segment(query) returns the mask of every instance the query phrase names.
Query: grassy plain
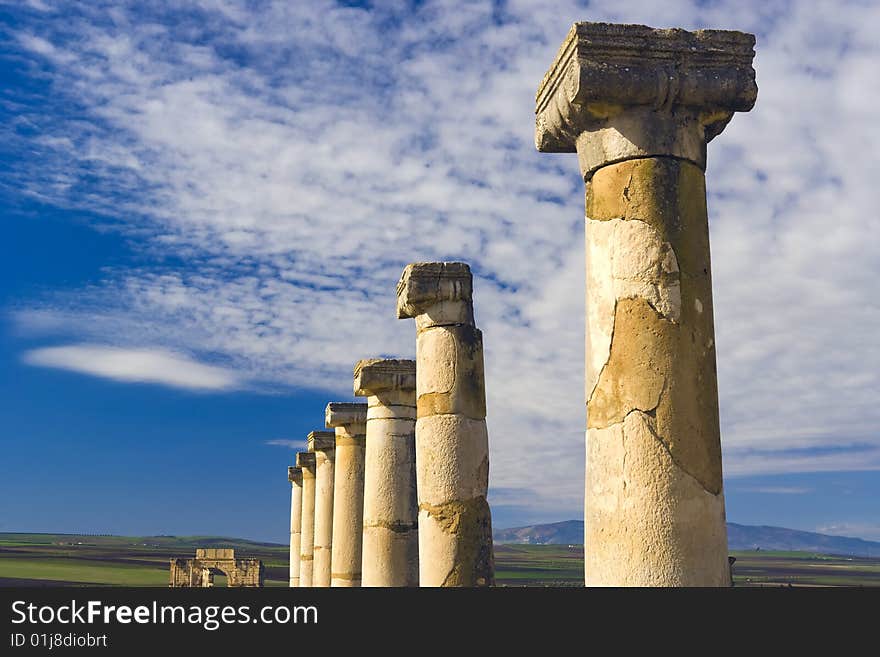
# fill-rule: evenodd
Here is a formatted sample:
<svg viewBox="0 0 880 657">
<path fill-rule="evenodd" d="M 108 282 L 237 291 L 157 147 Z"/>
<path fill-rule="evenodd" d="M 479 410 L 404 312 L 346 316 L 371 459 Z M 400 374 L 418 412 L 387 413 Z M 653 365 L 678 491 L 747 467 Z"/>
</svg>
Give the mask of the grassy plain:
<svg viewBox="0 0 880 657">
<path fill-rule="evenodd" d="M 287 586 L 288 546 L 214 537 L 142 537 L 86 536 L 44 534 L 0 534 L 0 586 L 38 586 L 61 585 L 86 586 L 167 586 L 170 558 L 193 558 L 196 547 L 235 547 L 237 556 L 261 559 L 266 569 L 265 586 Z M 864 559 L 795 552 L 735 551 L 734 579 L 737 586 L 880 586 L 880 559 Z M 502 586 L 581 586 L 583 582 L 583 546 L 510 544 L 495 546 L 497 583 Z M 217 576 L 214 584 L 220 584 L 224 578 Z"/>
<path fill-rule="evenodd" d="M 173 558 L 193 558 L 197 547 L 233 547 L 238 557 L 261 559 L 265 566 L 265 586 L 288 586 L 288 550 L 287 546 L 214 537 L 132 537 L 41 534 L 0 534 L 0 586 L 82 585 L 135 586 L 167 586 L 169 579 L 169 561 Z M 215 575 L 215 585 L 224 579 Z"/>
</svg>

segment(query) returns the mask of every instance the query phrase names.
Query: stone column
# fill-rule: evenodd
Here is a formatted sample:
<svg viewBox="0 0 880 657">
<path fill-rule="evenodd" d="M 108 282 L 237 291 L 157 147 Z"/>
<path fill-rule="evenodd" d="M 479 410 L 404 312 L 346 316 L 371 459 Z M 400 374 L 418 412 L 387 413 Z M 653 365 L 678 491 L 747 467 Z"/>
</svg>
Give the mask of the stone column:
<svg viewBox="0 0 880 657">
<path fill-rule="evenodd" d="M 359 361 L 354 368 L 354 395 L 367 397 L 366 451 L 365 455 L 362 584 L 366 587 L 398 587 L 419 586 L 418 521 L 415 464 L 415 362 L 410 360 L 373 359 Z"/>
<path fill-rule="evenodd" d="M 299 452 L 296 458 L 296 466 L 301 469 L 302 479 L 302 501 L 300 547 L 299 587 L 313 587 L 313 567 L 314 545 L 316 460 L 314 454 L 310 452 Z"/>
<path fill-rule="evenodd" d="M 291 497 L 289 567 L 289 587 L 299 587 L 300 558 L 301 542 L 302 494 L 303 482 L 302 469 L 298 467 L 288 467 L 288 478 L 291 485 Z"/>
<path fill-rule="evenodd" d="M 335 429 L 335 466 L 334 501 L 331 560 L 331 587 L 361 587 L 364 481 L 367 409 L 366 403 L 354 403 L 332 402 L 326 407 L 325 420 L 326 427 Z"/>
<path fill-rule="evenodd" d="M 586 378 L 587 430 L 585 506 L 585 580 L 587 585 L 684 586 L 729 586 L 729 573 L 722 478 L 708 228 L 704 176 L 707 142 L 720 134 L 735 112 L 752 109 L 757 93 L 752 65 L 754 36 L 738 32 L 658 30 L 642 26 L 576 22 L 542 82 L 536 97 L 536 146 L 543 152 L 576 152 L 586 187 Z"/>
<path fill-rule="evenodd" d="M 313 431 L 308 434 L 308 448 L 316 456 L 314 546 L 313 587 L 331 587 L 331 558 L 333 522 L 334 488 L 335 432 Z"/>
<path fill-rule="evenodd" d="M 487 500 L 489 462 L 482 339 L 481 331 L 475 327 L 472 300 L 472 276 L 467 263 L 417 263 L 406 266 L 397 288 L 397 318 L 416 318 L 417 391 L 416 456 L 419 505 L 419 535 L 420 585 L 459 587 L 490 586 L 494 584 L 494 567 L 490 509 Z"/>
</svg>

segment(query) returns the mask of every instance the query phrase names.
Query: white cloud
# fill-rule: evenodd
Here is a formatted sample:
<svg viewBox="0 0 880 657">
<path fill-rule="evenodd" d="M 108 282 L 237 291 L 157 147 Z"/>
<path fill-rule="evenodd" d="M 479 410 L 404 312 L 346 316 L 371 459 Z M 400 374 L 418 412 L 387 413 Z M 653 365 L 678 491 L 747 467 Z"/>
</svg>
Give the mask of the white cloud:
<svg viewBox="0 0 880 657">
<path fill-rule="evenodd" d="M 226 390 L 238 387 L 240 383 L 235 373 L 224 368 L 200 363 L 185 355 L 158 348 L 135 349 L 84 344 L 34 349 L 24 353 L 23 360 L 30 365 L 62 369 L 119 381 L 137 383 L 153 383 L 192 390 Z"/>
<path fill-rule="evenodd" d="M 812 491 L 812 489 L 804 487 L 765 486 L 761 486 L 757 487 L 737 487 L 734 489 L 738 492 L 742 492 L 766 494 L 799 495 L 808 493 Z"/>
<path fill-rule="evenodd" d="M 827 524 L 817 527 L 815 531 L 820 533 L 848 537 L 856 537 L 871 541 L 880 541 L 880 524 L 876 523 L 852 522 L 837 522 L 839 523 Z"/>
<path fill-rule="evenodd" d="M 51 43 L 42 38 L 31 35 L 20 35 L 19 40 L 22 46 L 26 49 L 44 56 L 51 57 L 55 55 L 55 50 Z"/>
<path fill-rule="evenodd" d="M 265 445 L 284 447 L 295 450 L 305 450 L 307 447 L 307 442 L 302 440 L 280 439 L 273 439 L 265 441 Z"/>
<path fill-rule="evenodd" d="M 864 445 L 827 453 L 814 453 L 808 448 L 776 451 L 755 449 L 730 449 L 725 453 L 724 474 L 728 477 L 768 474 L 808 472 L 855 471 L 873 471 L 880 470 L 880 447 L 872 445 Z M 808 444 L 816 444 L 811 440 Z"/>
<path fill-rule="evenodd" d="M 25 26 L 18 38 L 37 60 L 50 62 L 56 101 L 81 107 L 73 120 L 23 111 L 20 118 L 41 135 L 8 182 L 44 202 L 102 212 L 128 232 L 151 263 L 108 271 L 102 286 L 33 301 L 18 317 L 24 329 L 102 343 L 124 334 L 134 344 L 158 344 L 183 353 L 203 350 L 222 355 L 243 380 L 310 387 L 350 395 L 352 363 L 365 356 L 414 354 L 414 328 L 394 319 L 394 284 L 406 262 L 463 258 L 475 267 L 477 320 L 485 336 L 493 486 L 528 505 L 540 494 L 575 512 L 583 496 L 583 190 L 574 156 L 538 154 L 533 146 L 534 90 L 573 20 L 608 20 L 665 26 L 734 28 L 757 31 L 758 102 L 753 112 L 738 116 L 710 146 L 708 176 L 721 412 L 727 475 L 880 467 L 878 306 L 875 291 L 880 255 L 871 241 L 880 136 L 870 109 L 880 104 L 880 88 L 866 83 L 879 61 L 880 7 L 858 3 L 628 2 L 597 0 L 585 8 L 576 2 L 494 4 L 427 2 L 415 10 L 345 8 L 332 2 L 211 5 L 205 12 L 137 14 L 139 3 L 121 4 L 109 22 L 97 4 L 80 5 L 78 19 Z M 797 450 L 835 445 L 870 445 L 872 452 L 815 456 Z M 0 127 L 10 144 L 21 143 L 19 133 Z"/>
</svg>

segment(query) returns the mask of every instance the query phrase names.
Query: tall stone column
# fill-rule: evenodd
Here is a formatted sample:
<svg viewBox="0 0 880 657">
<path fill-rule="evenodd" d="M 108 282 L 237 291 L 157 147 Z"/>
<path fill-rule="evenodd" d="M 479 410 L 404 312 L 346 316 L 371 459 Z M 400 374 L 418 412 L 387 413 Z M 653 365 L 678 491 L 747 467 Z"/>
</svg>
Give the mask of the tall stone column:
<svg viewBox="0 0 880 657">
<path fill-rule="evenodd" d="M 684 586 L 729 586 L 722 476 L 709 245 L 705 187 L 706 143 L 722 132 L 734 112 L 751 110 L 757 93 L 752 65 L 754 37 L 740 32 L 660 30 L 634 25 L 575 23 L 543 81 L 536 96 L 536 146 L 543 152 L 576 152 L 586 187 L 586 382 L 587 426 L 585 507 L 585 580 L 587 585 Z"/>
<path fill-rule="evenodd" d="M 313 579 L 314 538 L 315 516 L 315 499 L 316 463 L 315 454 L 308 452 L 299 452 L 296 458 L 296 466 L 300 468 L 302 477 L 302 499 L 300 549 L 299 587 L 313 587 Z"/>
<path fill-rule="evenodd" d="M 331 559 L 334 499 L 335 432 L 313 431 L 308 434 L 308 449 L 315 454 L 316 464 L 315 493 L 314 554 L 313 587 L 331 587 Z"/>
<path fill-rule="evenodd" d="M 289 587 L 299 587 L 301 537 L 302 499 L 303 476 L 301 467 L 288 467 L 288 478 L 291 485 L 290 543 L 289 554 Z"/>
<path fill-rule="evenodd" d="M 372 359 L 359 361 L 354 368 L 354 395 L 367 397 L 366 451 L 365 456 L 362 582 L 363 587 L 413 587 L 419 585 L 418 520 L 415 463 L 416 378 L 414 360 Z"/>
<path fill-rule="evenodd" d="M 494 584 L 494 566 L 490 510 L 487 500 L 489 462 L 482 339 L 482 333 L 474 325 L 471 271 L 466 263 L 417 263 L 406 266 L 397 288 L 397 318 L 415 318 L 417 333 L 417 391 L 416 456 L 419 505 L 419 535 L 420 585 L 459 587 L 490 586 Z"/>
<path fill-rule="evenodd" d="M 364 482 L 367 409 L 367 403 L 354 403 L 334 402 L 327 405 L 325 415 L 325 426 L 335 429 L 335 466 L 334 499 L 331 562 L 331 587 L 361 587 Z"/>
</svg>

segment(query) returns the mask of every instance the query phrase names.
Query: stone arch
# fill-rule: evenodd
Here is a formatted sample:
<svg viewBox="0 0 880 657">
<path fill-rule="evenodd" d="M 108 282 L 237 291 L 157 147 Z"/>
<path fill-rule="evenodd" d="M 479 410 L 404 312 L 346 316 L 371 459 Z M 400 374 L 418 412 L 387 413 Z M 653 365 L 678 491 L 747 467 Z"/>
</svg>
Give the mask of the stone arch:
<svg viewBox="0 0 880 657">
<path fill-rule="evenodd" d="M 194 559 L 171 559 L 170 564 L 170 587 L 213 587 L 215 583 L 215 574 L 220 573 L 225 576 L 227 587 L 262 587 L 264 583 L 264 567 L 261 561 L 256 559 L 236 559 L 233 549 L 199 548 Z"/>
</svg>

